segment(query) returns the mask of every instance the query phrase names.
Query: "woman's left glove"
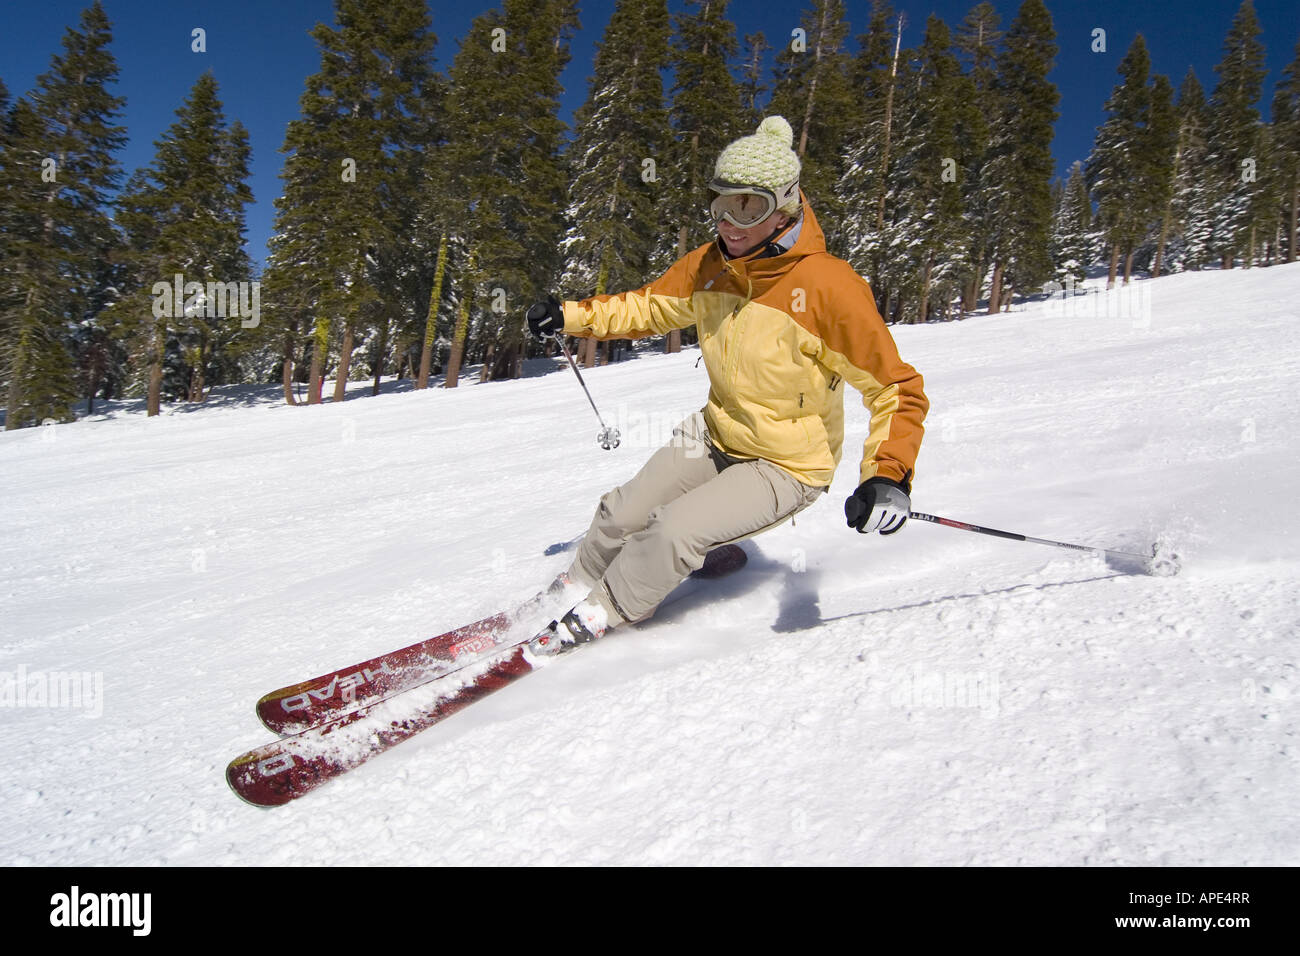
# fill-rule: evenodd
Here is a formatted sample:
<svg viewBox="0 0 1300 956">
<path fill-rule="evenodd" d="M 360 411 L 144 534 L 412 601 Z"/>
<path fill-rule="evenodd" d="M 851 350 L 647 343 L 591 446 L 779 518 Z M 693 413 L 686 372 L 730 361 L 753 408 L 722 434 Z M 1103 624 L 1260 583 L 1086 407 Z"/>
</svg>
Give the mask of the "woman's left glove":
<svg viewBox="0 0 1300 956">
<path fill-rule="evenodd" d="M 878 476 L 863 482 L 845 502 L 845 512 L 848 526 L 862 533 L 878 532 L 883 535 L 893 534 L 902 528 L 910 513 L 910 498 L 908 489 L 893 480 Z"/>
<path fill-rule="evenodd" d="M 533 335 L 543 340 L 562 333 L 564 325 L 564 318 L 561 303 L 552 295 L 545 300 L 536 303 L 528 309 L 526 317 L 529 328 Z"/>
</svg>

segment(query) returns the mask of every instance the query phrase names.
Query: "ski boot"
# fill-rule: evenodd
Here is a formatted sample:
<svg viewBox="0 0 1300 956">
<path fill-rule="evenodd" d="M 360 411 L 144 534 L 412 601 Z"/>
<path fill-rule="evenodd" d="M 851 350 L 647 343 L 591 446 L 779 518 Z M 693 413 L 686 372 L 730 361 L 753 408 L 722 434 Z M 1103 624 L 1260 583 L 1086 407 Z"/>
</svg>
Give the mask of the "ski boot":
<svg viewBox="0 0 1300 956">
<path fill-rule="evenodd" d="M 531 642 L 531 648 L 536 653 L 553 655 L 563 653 L 581 644 L 589 643 L 599 638 L 605 633 L 608 624 L 606 610 L 596 602 L 583 601 L 565 614 L 557 621 L 553 621 L 544 632 Z"/>
</svg>

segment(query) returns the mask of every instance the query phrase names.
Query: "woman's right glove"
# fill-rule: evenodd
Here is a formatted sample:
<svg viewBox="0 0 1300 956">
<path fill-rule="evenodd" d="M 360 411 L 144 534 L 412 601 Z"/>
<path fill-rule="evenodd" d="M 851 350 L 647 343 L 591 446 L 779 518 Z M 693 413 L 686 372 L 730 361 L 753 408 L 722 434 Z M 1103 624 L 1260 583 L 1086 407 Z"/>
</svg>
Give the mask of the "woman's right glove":
<svg viewBox="0 0 1300 956">
<path fill-rule="evenodd" d="M 545 300 L 536 303 L 529 308 L 526 315 L 529 328 L 533 335 L 544 340 L 558 335 L 563 332 L 564 318 L 561 303 L 552 295 Z"/>
</svg>

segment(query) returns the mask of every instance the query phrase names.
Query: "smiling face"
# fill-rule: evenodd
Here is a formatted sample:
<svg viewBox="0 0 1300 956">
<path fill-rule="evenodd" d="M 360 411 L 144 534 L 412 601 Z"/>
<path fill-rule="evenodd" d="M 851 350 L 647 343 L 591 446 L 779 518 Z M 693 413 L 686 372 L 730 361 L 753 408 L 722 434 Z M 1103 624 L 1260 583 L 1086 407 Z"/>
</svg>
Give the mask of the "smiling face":
<svg viewBox="0 0 1300 956">
<path fill-rule="evenodd" d="M 717 229 L 729 256 L 739 256 L 770 235 L 790 222 L 790 216 L 780 212 L 774 212 L 771 216 L 758 223 L 744 228 L 737 226 L 724 218 L 717 223 Z"/>
</svg>

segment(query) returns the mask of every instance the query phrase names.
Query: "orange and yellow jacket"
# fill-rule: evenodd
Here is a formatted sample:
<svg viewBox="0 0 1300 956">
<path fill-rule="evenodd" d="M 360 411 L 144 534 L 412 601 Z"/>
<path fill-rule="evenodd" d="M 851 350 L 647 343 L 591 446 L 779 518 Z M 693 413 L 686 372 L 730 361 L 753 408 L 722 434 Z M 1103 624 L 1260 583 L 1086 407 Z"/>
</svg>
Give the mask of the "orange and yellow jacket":
<svg viewBox="0 0 1300 956">
<path fill-rule="evenodd" d="M 635 291 L 563 303 L 565 334 L 610 339 L 658 335 L 695 325 L 711 386 L 704 414 L 713 443 L 728 456 L 770 460 L 807 485 L 829 486 L 842 452 L 844 381 L 860 391 L 871 418 L 860 470 L 861 482 L 877 475 L 910 484 L 928 406 L 921 375 L 903 361 L 875 305 L 868 283 L 847 263 L 827 253 L 823 234 L 805 199 L 801 231 L 792 248 L 773 256 L 758 252 L 746 258 L 726 260 L 716 242 L 698 248 L 673 265 L 664 276 Z"/>
</svg>

